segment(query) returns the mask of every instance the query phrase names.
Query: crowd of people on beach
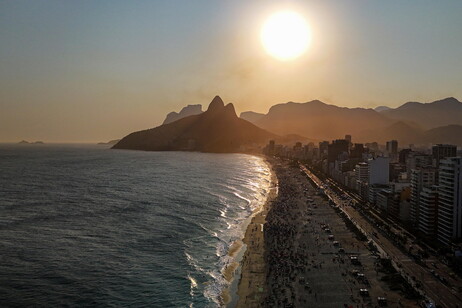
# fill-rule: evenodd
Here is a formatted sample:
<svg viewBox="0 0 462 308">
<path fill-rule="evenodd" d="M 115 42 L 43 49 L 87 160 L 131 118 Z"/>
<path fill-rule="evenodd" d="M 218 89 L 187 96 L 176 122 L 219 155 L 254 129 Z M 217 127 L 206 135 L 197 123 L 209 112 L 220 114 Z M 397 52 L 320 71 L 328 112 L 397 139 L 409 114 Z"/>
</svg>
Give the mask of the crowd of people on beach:
<svg viewBox="0 0 462 308">
<path fill-rule="evenodd" d="M 358 293 L 363 288 L 367 287 L 369 283 L 364 274 L 357 274 L 365 271 L 365 267 L 360 263 L 353 265 L 350 259 L 351 255 L 360 251 L 360 244 L 355 240 L 348 240 L 348 255 L 339 242 L 335 241 L 331 232 L 339 226 L 329 226 L 329 221 L 335 220 L 337 224 L 342 224 L 342 220 L 333 209 L 326 208 L 327 202 L 321 201 L 321 197 L 314 197 L 315 189 L 297 167 L 289 167 L 285 164 L 276 162 L 272 165 L 278 177 L 278 194 L 269 207 L 264 228 L 264 256 L 266 267 L 266 284 L 265 295 L 261 302 L 262 307 L 329 307 L 333 303 L 355 308 L 368 307 L 375 307 L 378 303 L 372 304 L 369 296 L 365 297 Z M 319 277 L 329 285 L 337 286 L 338 290 L 327 289 L 320 286 L 319 282 L 314 283 L 310 277 Z M 327 211 L 332 213 L 328 218 L 318 214 Z M 365 250 L 364 244 L 361 244 L 361 250 Z M 320 213 L 319 205 L 323 208 Z M 342 230 L 347 228 L 343 225 Z"/>
<path fill-rule="evenodd" d="M 268 287 L 264 306 L 271 307 L 279 306 L 290 307 L 294 305 L 295 295 L 294 285 L 293 283 L 296 279 L 296 269 L 300 269 L 306 266 L 307 260 L 306 255 L 297 251 L 294 247 L 296 246 L 295 240 L 300 227 L 298 217 L 301 213 L 299 207 L 300 194 L 298 186 L 293 184 L 289 173 L 285 172 L 281 166 L 275 166 L 280 169 L 276 172 L 280 178 L 278 190 L 278 197 L 273 202 L 266 218 L 266 222 L 264 231 L 265 247 L 265 259 L 267 266 L 266 278 Z"/>
</svg>

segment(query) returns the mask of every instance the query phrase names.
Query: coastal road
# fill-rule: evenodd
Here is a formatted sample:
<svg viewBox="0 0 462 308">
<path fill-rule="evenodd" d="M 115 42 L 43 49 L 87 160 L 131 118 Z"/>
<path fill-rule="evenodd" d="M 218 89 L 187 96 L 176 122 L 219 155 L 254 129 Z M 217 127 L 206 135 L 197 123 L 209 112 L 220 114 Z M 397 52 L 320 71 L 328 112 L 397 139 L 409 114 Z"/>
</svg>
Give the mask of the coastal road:
<svg viewBox="0 0 462 308">
<path fill-rule="evenodd" d="M 440 282 L 429 270 L 419 265 L 406 254 L 404 253 L 387 238 L 380 234 L 380 230 L 363 217 L 355 208 L 345 205 L 345 203 L 334 191 L 327 187 L 325 182 L 321 181 L 320 179 L 304 166 L 300 165 L 301 170 L 320 188 L 323 187 L 325 193 L 351 220 L 367 234 L 370 239 L 374 241 L 379 248 L 393 261 L 403 276 L 409 278 L 414 286 L 418 280 L 420 283 L 420 288 L 426 296 L 438 305 L 449 308 L 462 308 L 462 300 L 461 296 L 458 292 Z M 372 235 L 377 233 L 377 237 Z"/>
<path fill-rule="evenodd" d="M 394 221 L 386 219 L 386 217 L 382 217 L 380 213 L 370 206 L 365 203 L 362 198 L 355 193 L 345 190 L 336 182 L 330 178 L 326 178 L 326 182 L 328 182 L 331 187 L 335 187 L 336 190 L 345 196 L 349 197 L 348 201 L 337 200 L 336 204 L 349 205 L 345 203 L 353 201 L 358 204 L 367 205 L 361 209 L 363 209 L 362 215 L 366 211 L 371 217 L 374 222 L 378 222 L 386 225 L 390 227 L 390 231 L 395 235 L 404 236 L 407 240 L 403 248 L 411 255 L 411 250 L 415 252 L 420 251 L 424 252 L 425 251 L 429 253 L 430 256 L 420 261 L 424 264 L 423 269 L 434 278 L 445 280 L 445 284 L 450 287 L 454 294 L 462 293 L 462 282 L 454 275 L 449 275 L 453 270 L 439 259 L 435 250 L 424 243 L 416 244 L 416 237 L 411 233 L 404 229 Z M 337 194 L 332 194 L 335 199 Z"/>
<path fill-rule="evenodd" d="M 362 207 L 362 217 L 364 217 L 365 210 L 370 217 L 365 217 L 371 222 L 371 217 L 374 225 L 376 222 L 389 226 L 393 234 L 398 235 L 396 234 L 404 235 L 408 240 L 404 248 L 408 254 L 408 257 L 411 253 L 411 250 L 416 251 L 426 251 L 432 255 L 421 262 L 425 265 L 420 267 L 433 279 L 438 283 L 444 281 L 445 286 L 450 288 L 451 292 L 461 299 L 459 295 L 462 291 L 462 282 L 454 275 L 449 275 L 452 271 L 452 269 L 437 258 L 435 251 L 427 246 L 421 247 L 415 243 L 416 237 L 394 222 L 385 219 L 370 206 Z M 364 201 L 357 194 L 346 191 L 330 178 L 325 180 L 341 194 L 350 198 L 349 201 L 341 200 L 336 193 L 331 194 L 331 197 L 335 199 L 335 203 L 342 206 L 344 210 L 346 205 L 353 200 L 359 204 L 364 205 Z"/>
</svg>

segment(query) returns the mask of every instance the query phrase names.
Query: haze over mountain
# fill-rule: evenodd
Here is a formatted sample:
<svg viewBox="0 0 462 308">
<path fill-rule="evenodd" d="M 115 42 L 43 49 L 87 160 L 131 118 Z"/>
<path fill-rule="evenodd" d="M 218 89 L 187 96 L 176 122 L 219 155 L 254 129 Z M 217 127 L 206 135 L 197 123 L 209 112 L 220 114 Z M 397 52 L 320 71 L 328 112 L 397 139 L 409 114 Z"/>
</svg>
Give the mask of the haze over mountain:
<svg viewBox="0 0 462 308">
<path fill-rule="evenodd" d="M 450 124 L 462 125 L 462 103 L 455 98 L 451 97 L 429 103 L 409 102 L 397 108 L 379 111 L 380 113 L 391 119 L 402 121 L 415 123 L 423 129 L 430 129 L 442 126 L 452 125 Z"/>
<path fill-rule="evenodd" d="M 247 112 L 243 112 L 240 114 L 240 118 L 248 121 L 252 123 L 254 123 L 261 119 L 261 118 L 265 116 L 265 114 L 261 113 L 259 113 L 251 111 L 245 111 Z"/>
<path fill-rule="evenodd" d="M 423 137 L 423 141 L 427 143 L 443 143 L 454 144 L 462 146 L 462 125 L 447 125 L 449 126 L 444 126 L 428 130 L 424 133 Z"/>
<path fill-rule="evenodd" d="M 373 109 L 378 112 L 379 112 L 391 109 L 390 107 L 386 106 L 378 106 Z"/>
<path fill-rule="evenodd" d="M 345 108 L 326 104 L 318 100 L 305 103 L 297 103 L 291 102 L 272 106 L 267 114 L 255 122 L 256 125 L 267 130 L 279 135 L 295 134 L 319 140 L 327 140 L 339 138 L 347 134 L 357 135 L 365 129 L 376 129 L 391 125 L 393 121 L 371 109 L 357 108 Z"/>
<path fill-rule="evenodd" d="M 423 135 L 424 131 L 418 127 L 402 121 L 394 122 L 390 125 L 374 129 L 366 129 L 358 134 L 357 136 L 354 136 L 354 140 L 358 140 L 362 142 L 368 142 L 375 141 L 383 144 L 387 141 L 392 140 L 397 140 L 401 144 L 420 144 L 423 140 Z"/>
<path fill-rule="evenodd" d="M 203 112 L 202 109 L 202 105 L 198 104 L 194 105 L 188 105 L 182 108 L 182 109 L 179 113 L 175 112 L 171 112 L 167 114 L 166 118 L 162 124 L 168 124 L 188 116 L 200 114 Z"/>
<path fill-rule="evenodd" d="M 455 137 L 459 132 L 459 128 L 462 123 L 462 103 L 454 98 L 448 98 L 425 104 L 412 102 L 393 109 L 385 106 L 381 106 L 374 109 L 340 107 L 326 104 L 318 100 L 302 103 L 289 102 L 272 106 L 266 115 L 250 112 L 246 112 L 240 115 L 258 126 L 279 135 L 285 135 L 294 134 L 315 140 L 329 140 L 341 138 L 346 134 L 352 134 L 355 142 L 367 142 L 376 141 L 382 143 L 395 138 L 402 144 L 442 143 L 450 140 L 454 143 L 462 145 L 462 138 Z"/>
<path fill-rule="evenodd" d="M 155 128 L 132 133 L 120 140 L 113 148 L 118 149 L 126 149 L 156 151 L 162 151 L 179 150 L 209 152 L 237 152 L 244 151 L 248 148 L 258 145 L 263 145 L 276 136 L 260 128 L 249 122 L 237 117 L 233 104 L 228 104 L 225 106 L 221 98 L 217 95 L 210 104 L 206 112 L 200 114 L 188 116 L 171 123 L 165 124 Z"/>
</svg>

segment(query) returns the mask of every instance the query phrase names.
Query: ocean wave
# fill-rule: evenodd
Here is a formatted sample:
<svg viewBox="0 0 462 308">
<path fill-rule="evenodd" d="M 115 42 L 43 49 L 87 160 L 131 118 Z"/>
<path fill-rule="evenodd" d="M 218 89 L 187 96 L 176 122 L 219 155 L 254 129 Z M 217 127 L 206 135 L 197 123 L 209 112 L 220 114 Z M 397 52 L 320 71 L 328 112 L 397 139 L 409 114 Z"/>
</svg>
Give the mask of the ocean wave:
<svg viewBox="0 0 462 308">
<path fill-rule="evenodd" d="M 194 288 L 195 290 L 198 286 L 198 284 L 196 280 L 189 274 L 188 274 L 187 278 L 189 279 L 190 283 L 190 296 L 193 297 L 194 297 Z"/>
<path fill-rule="evenodd" d="M 250 199 L 246 198 L 238 193 L 239 192 L 233 192 L 234 195 L 239 198 L 247 202 L 248 205 L 250 205 L 252 201 Z"/>
<path fill-rule="evenodd" d="M 259 179 L 253 173 L 253 179 L 242 175 L 239 179 L 231 178 L 226 182 L 215 184 L 221 189 L 211 186 L 206 189 L 207 194 L 216 198 L 217 203 L 215 205 L 217 213 L 216 223 L 208 224 L 198 223 L 201 229 L 206 232 L 208 236 L 196 237 L 185 244 L 189 247 L 185 251 L 185 255 L 192 270 L 188 277 L 190 281 L 190 292 L 192 299 L 197 292 L 201 292 L 204 297 L 209 300 L 211 306 L 217 307 L 222 306 L 221 297 L 223 291 L 232 283 L 224 278 L 224 273 L 229 265 L 239 261 L 240 254 L 234 252 L 231 257 L 229 252 L 232 245 L 243 238 L 245 231 L 246 224 L 253 212 L 265 202 L 267 195 L 271 188 L 270 173 L 268 169 L 262 168 L 258 171 Z M 204 256 L 205 250 L 198 251 L 198 247 L 214 248 L 214 255 Z M 237 247 L 238 251 L 243 247 Z"/>
<path fill-rule="evenodd" d="M 246 224 L 253 212 L 263 204 L 270 189 L 270 171 L 262 167 L 258 172 L 258 177 L 251 173 L 230 178 L 225 182 L 219 183 L 204 188 L 207 194 L 215 199 L 217 203 L 214 205 L 217 215 L 212 224 L 197 223 L 208 235 L 197 237 L 186 242 L 185 256 L 191 269 L 188 279 L 190 283 L 190 294 L 192 299 L 200 292 L 209 302 L 208 307 L 222 307 L 221 296 L 224 290 L 229 287 L 231 282 L 225 279 L 224 274 L 228 266 L 238 261 L 241 255 L 235 252 L 243 248 L 238 245 L 231 256 L 230 249 L 234 243 L 241 240 L 244 236 Z M 214 255 L 205 254 L 213 247 Z"/>
</svg>

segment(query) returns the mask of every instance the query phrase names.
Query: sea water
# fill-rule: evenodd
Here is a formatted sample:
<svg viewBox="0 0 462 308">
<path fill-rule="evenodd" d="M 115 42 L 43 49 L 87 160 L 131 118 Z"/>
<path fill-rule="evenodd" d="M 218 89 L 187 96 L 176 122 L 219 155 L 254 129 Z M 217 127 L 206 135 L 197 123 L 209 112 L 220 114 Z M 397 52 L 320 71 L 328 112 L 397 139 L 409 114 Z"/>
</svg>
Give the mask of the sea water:
<svg viewBox="0 0 462 308">
<path fill-rule="evenodd" d="M 219 305 L 221 292 L 230 284 L 222 276 L 223 268 L 233 260 L 227 255 L 230 245 L 244 236 L 244 222 L 265 200 L 270 184 L 270 170 L 262 158 L 241 154 L 215 154 L 172 152 L 152 152 L 111 150 L 104 146 L 74 145 L 0 145 L 0 306 L 34 306 L 39 307 L 76 306 L 123 307 L 215 307 Z"/>
</svg>

